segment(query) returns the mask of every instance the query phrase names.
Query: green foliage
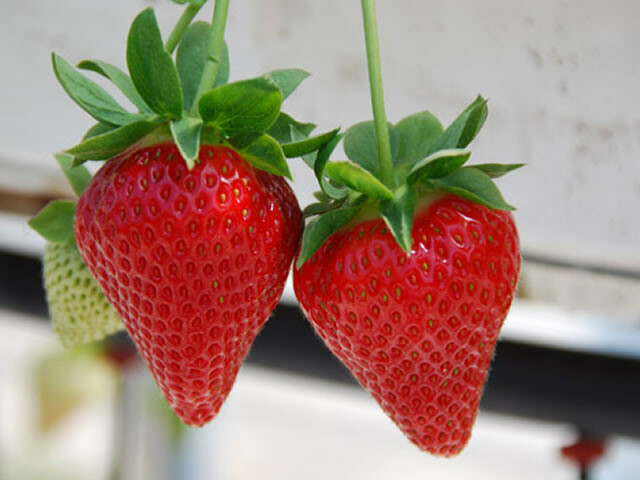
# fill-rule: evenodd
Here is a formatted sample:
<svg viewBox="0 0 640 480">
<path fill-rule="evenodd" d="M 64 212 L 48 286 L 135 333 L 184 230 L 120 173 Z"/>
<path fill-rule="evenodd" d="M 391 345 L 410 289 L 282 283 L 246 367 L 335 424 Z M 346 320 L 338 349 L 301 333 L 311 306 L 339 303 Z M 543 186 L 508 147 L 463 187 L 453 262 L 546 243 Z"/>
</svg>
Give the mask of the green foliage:
<svg viewBox="0 0 640 480">
<path fill-rule="evenodd" d="M 396 241 L 406 253 L 411 253 L 412 241 L 411 233 L 413 222 L 413 218 L 417 195 L 415 190 L 408 185 L 404 185 L 396 191 L 393 199 L 380 203 L 380 214 L 390 229 Z"/>
<path fill-rule="evenodd" d="M 237 134 L 247 132 L 263 132 L 269 129 L 278 117 L 282 100 L 282 94 L 279 87 L 265 76 L 253 79 L 235 82 L 215 88 L 202 96 L 199 102 L 199 109 L 202 119 L 206 125 L 216 129 L 226 136 L 231 137 Z"/>
<path fill-rule="evenodd" d="M 339 183 L 357 192 L 363 193 L 373 199 L 380 200 L 390 200 L 394 198 L 394 193 L 372 174 L 358 165 L 345 161 L 333 162 L 327 164 L 325 170 L 328 176 Z"/>
<path fill-rule="evenodd" d="M 337 208 L 317 217 L 307 224 L 303 233 L 302 247 L 296 265 L 299 269 L 322 245 L 331 235 L 354 219 L 360 210 L 359 206 Z"/>
<path fill-rule="evenodd" d="M 397 143 L 397 149 L 393 159 L 393 163 L 395 168 L 407 165 L 413 165 L 426 157 L 429 153 L 433 145 L 443 132 L 442 126 L 439 120 L 429 112 L 423 111 L 406 117 L 397 123 L 393 128 Z"/>
<path fill-rule="evenodd" d="M 339 128 L 320 135 L 289 143 L 282 144 L 283 152 L 287 158 L 291 158 L 300 157 L 318 150 L 335 138 L 339 131 Z"/>
<path fill-rule="evenodd" d="M 431 178 L 438 178 L 446 176 L 459 168 L 467 161 L 471 153 L 470 151 L 461 149 L 449 149 L 435 152 L 414 165 L 409 172 L 407 178 L 407 182 L 412 184 L 420 179 Z"/>
<path fill-rule="evenodd" d="M 73 156 L 65 153 L 60 153 L 55 155 L 56 160 L 62 169 L 69 183 L 76 195 L 81 196 L 84 191 L 91 181 L 91 173 L 83 166 L 79 166 L 73 167 Z"/>
<path fill-rule="evenodd" d="M 46 205 L 37 215 L 28 222 L 29 226 L 47 240 L 53 243 L 60 244 L 74 244 L 73 221 L 76 206 L 75 202 L 69 201 L 55 200 Z"/>
<path fill-rule="evenodd" d="M 301 140 L 309 136 L 316 127 L 316 125 L 312 123 L 302 123 L 297 121 L 290 116 L 283 112 L 280 113 L 276 120 L 266 132 L 282 144 L 294 142 L 297 138 Z M 298 132 L 300 136 L 294 138 L 294 132 Z"/>
<path fill-rule="evenodd" d="M 76 70 L 65 60 L 61 57 L 53 53 L 51 58 L 56 77 L 67 93 L 79 106 L 97 120 L 117 125 L 122 125 L 135 120 L 136 116 L 128 112 L 114 100 L 112 96 L 101 87 Z"/>
<path fill-rule="evenodd" d="M 291 179 L 291 174 L 284 154 L 281 145 L 274 139 L 266 134 L 260 134 L 254 140 L 247 144 L 236 137 L 236 142 L 237 148 L 242 157 L 254 166 L 265 171 Z"/>
<path fill-rule="evenodd" d="M 488 113 L 487 102 L 483 97 L 478 96 L 454 121 L 442 134 L 434 144 L 429 153 L 432 153 L 439 150 L 454 148 L 465 148 L 475 137 L 484 124 Z"/>
<path fill-rule="evenodd" d="M 346 132 L 343 145 L 345 153 L 350 160 L 372 173 L 379 176 L 379 165 L 375 127 L 373 121 L 368 121 L 359 123 L 349 128 Z M 394 156 L 397 148 L 397 144 L 393 125 L 389 123 L 388 126 L 392 156 Z"/>
<path fill-rule="evenodd" d="M 273 71 L 265 75 L 265 76 L 273 81 L 282 91 L 282 99 L 283 101 L 291 95 L 296 90 L 300 83 L 310 76 L 309 72 L 299 69 L 283 69 Z"/>
<path fill-rule="evenodd" d="M 129 76 L 117 67 L 106 62 L 98 60 L 84 60 L 76 66 L 81 69 L 95 72 L 107 78 L 142 112 L 151 114 L 151 110 L 144 100 L 137 91 L 135 86 Z"/>
<path fill-rule="evenodd" d="M 525 164 L 521 163 L 515 164 L 500 164 L 490 163 L 488 164 L 479 164 L 473 165 L 473 169 L 474 168 L 483 172 L 491 178 L 498 178 L 502 176 L 511 171 L 515 170 L 524 166 Z"/>
<path fill-rule="evenodd" d="M 184 102 L 184 109 L 190 110 L 194 102 L 206 61 L 208 44 L 211 27 L 209 23 L 198 21 L 189 26 L 178 46 L 176 57 L 176 63 L 182 87 Z M 225 42 L 214 86 L 217 87 L 227 83 L 229 76 L 229 56 L 227 46 Z"/>
<path fill-rule="evenodd" d="M 151 132 L 160 126 L 162 122 L 159 118 L 151 121 L 144 120 L 128 124 L 109 131 L 103 134 L 88 138 L 77 145 L 65 151 L 65 153 L 74 155 L 73 166 L 77 166 L 89 160 L 106 160 L 122 152 Z"/>
<path fill-rule="evenodd" d="M 147 8 L 134 19 L 128 35 L 126 56 L 128 68 L 133 82 L 140 95 L 153 111 L 161 115 L 167 115 L 173 119 L 181 118 L 183 110 L 183 97 L 178 72 L 170 54 L 165 50 L 155 14 L 152 8 Z"/>
<path fill-rule="evenodd" d="M 434 179 L 427 179 L 422 181 L 421 185 L 432 190 L 451 193 L 474 202 L 481 204 L 494 209 L 505 210 L 514 210 L 514 207 L 510 205 L 505 201 L 496 185 L 487 174 L 473 167 L 463 167 L 442 178 Z"/>
<path fill-rule="evenodd" d="M 181 119 L 171 122 L 170 127 L 171 133 L 174 140 L 189 169 L 192 169 L 198 156 L 200 144 L 200 137 L 203 123 L 201 119 L 186 116 Z"/>
</svg>

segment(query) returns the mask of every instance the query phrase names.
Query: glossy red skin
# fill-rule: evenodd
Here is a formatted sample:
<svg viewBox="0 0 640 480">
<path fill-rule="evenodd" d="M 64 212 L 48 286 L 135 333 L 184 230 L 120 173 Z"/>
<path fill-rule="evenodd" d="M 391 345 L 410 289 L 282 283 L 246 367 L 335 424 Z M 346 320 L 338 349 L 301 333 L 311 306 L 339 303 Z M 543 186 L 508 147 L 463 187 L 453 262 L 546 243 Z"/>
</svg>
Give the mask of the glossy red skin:
<svg viewBox="0 0 640 480">
<path fill-rule="evenodd" d="M 198 164 L 189 172 L 175 145 L 168 143 L 139 150 L 129 155 L 109 160 L 98 172 L 79 201 L 75 217 L 75 238 L 84 261 L 119 314 L 160 388 L 179 417 L 189 425 L 202 426 L 216 415 L 233 385 L 236 375 L 256 336 L 280 298 L 301 231 L 301 214 L 296 198 L 284 179 L 252 167 L 233 150 L 219 146 L 201 146 Z"/>
<path fill-rule="evenodd" d="M 412 252 L 410 256 L 404 254 L 381 219 L 369 220 L 334 234 L 302 268 L 294 271 L 294 289 L 302 308 L 321 338 L 413 443 L 423 450 L 440 455 L 451 456 L 460 452 L 469 439 L 498 334 L 511 304 L 520 266 L 519 242 L 512 214 L 496 211 L 453 196 L 446 196 L 421 209 L 414 218 Z"/>
</svg>

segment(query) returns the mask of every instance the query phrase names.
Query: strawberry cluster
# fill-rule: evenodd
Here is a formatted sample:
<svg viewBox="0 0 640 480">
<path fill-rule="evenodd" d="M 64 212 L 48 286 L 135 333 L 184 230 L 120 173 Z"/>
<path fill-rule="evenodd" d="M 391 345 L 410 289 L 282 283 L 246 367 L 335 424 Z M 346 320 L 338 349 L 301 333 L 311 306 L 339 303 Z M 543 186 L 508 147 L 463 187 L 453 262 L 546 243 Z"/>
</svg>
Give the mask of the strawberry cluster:
<svg viewBox="0 0 640 480">
<path fill-rule="evenodd" d="M 381 120 L 373 102 L 376 121 L 357 124 L 342 134 L 337 130 L 310 137 L 314 124 L 299 122 L 280 110 L 283 102 L 309 74 L 299 69 L 277 70 L 255 78 L 229 83 L 229 55 L 223 39 L 228 0 L 217 0 L 211 23 L 191 21 L 205 2 L 184 0 L 186 11 L 164 44 L 153 9 L 143 10 L 130 25 L 126 54 L 128 72 L 100 60 L 84 60 L 74 67 L 55 53 L 51 57 L 55 74 L 68 95 L 97 121 L 78 144 L 55 156 L 80 200 L 54 200 L 29 223 L 49 241 L 44 258 L 45 283 L 53 326 L 65 347 L 98 340 L 125 327 L 174 412 L 188 425 L 203 426 L 218 413 L 254 340 L 278 302 L 295 257 L 294 290 L 302 308 L 320 337 L 414 444 L 426 451 L 448 456 L 458 453 L 469 439 L 496 341 L 514 295 L 520 264 L 518 236 L 510 209 L 492 180 L 521 165 L 466 164 L 471 154 L 467 148 L 487 117 L 486 101 L 479 96 L 446 130 L 429 111 L 411 115 L 394 125 Z M 291 178 L 286 158 L 301 157 L 313 170 L 321 188 L 317 201 L 302 211 L 285 177 Z M 138 110 L 130 113 L 82 70 L 106 77 Z M 349 161 L 329 160 L 341 140 Z M 93 177 L 82 164 L 88 161 L 105 162 Z"/>
</svg>

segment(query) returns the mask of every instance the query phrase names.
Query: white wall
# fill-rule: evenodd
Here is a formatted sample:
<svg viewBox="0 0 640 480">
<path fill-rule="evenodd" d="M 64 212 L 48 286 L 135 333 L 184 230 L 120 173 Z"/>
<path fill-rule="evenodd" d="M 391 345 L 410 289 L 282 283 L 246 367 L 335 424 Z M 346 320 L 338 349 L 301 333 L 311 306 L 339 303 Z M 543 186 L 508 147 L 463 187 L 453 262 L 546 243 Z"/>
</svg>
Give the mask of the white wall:
<svg viewBox="0 0 640 480">
<path fill-rule="evenodd" d="M 525 249 L 600 263 L 640 268 L 638 208 L 640 204 L 640 28 L 640 2 L 629 0 L 543 0 L 535 2 L 513 2 L 506 0 L 380 0 L 378 4 L 388 116 L 392 122 L 418 110 L 429 109 L 447 123 L 479 92 L 490 99 L 490 118 L 475 145 L 472 162 L 526 162 L 529 166 L 500 181 L 507 200 L 519 207 L 516 215 Z M 137 0 L 43 0 L 36 2 L 0 2 L 0 60 L 0 186 L 11 163 L 54 165 L 50 153 L 73 144 L 91 120 L 73 105 L 56 82 L 50 68 L 49 53 L 54 50 L 73 62 L 95 56 L 124 66 L 124 42 L 131 18 L 148 3 L 154 3 L 166 33 L 181 9 L 166 0 L 147 1 Z M 232 56 L 232 79 L 251 76 L 276 67 L 301 66 L 314 74 L 284 107 L 293 114 L 317 122 L 322 130 L 371 118 L 358 0 L 233 0 L 226 33 Z M 312 175 L 303 168 L 294 168 L 301 203 L 307 203 L 315 186 Z"/>
</svg>

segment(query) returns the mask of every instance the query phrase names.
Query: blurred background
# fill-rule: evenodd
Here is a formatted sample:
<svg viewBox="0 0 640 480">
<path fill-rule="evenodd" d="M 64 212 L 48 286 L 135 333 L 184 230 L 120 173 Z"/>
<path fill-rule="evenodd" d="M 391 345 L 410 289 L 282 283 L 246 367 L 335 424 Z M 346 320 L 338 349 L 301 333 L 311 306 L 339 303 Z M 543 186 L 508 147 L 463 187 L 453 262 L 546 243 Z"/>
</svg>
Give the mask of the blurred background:
<svg viewBox="0 0 640 480">
<path fill-rule="evenodd" d="M 606 448 L 589 470 L 593 479 L 636 479 L 640 466 L 640 230 L 637 211 L 640 206 L 640 98 L 639 3 L 632 0 L 542 0 L 535 2 L 452 0 L 379 0 L 378 13 L 388 118 L 393 122 L 426 108 L 447 124 L 479 93 L 489 98 L 489 119 L 473 147 L 472 162 L 528 163 L 499 184 L 507 200 L 516 206 L 524 260 L 518 296 L 504 328 L 474 434 L 468 448 L 452 461 L 429 457 L 412 447 L 316 338 L 297 308 L 289 285 L 278 310 L 259 337 L 229 399 L 214 423 L 199 431 L 179 427 L 122 335 L 99 347 L 63 353 L 49 327 L 39 271 L 44 242 L 24 225 L 49 199 L 72 195 L 51 154 L 74 144 L 93 121 L 70 101 L 52 74 L 49 57 L 52 50 L 74 63 L 87 58 L 99 58 L 124 67 L 125 38 L 133 16 L 151 3 L 166 36 L 182 8 L 166 0 L 115 0 L 109 1 L 0 2 L 0 88 L 0 479 L 200 479 L 395 478 L 519 478 L 578 479 L 578 468 L 560 450 L 580 440 Z M 360 8 L 357 0 L 232 0 L 225 37 L 231 53 L 231 79 L 249 78 L 275 68 L 302 67 L 313 74 L 283 108 L 295 117 L 315 122 L 319 132 L 371 118 Z M 292 164 L 300 204 L 311 203 L 315 177 L 301 164 Z M 211 4 L 200 16 L 210 17 Z"/>
</svg>

